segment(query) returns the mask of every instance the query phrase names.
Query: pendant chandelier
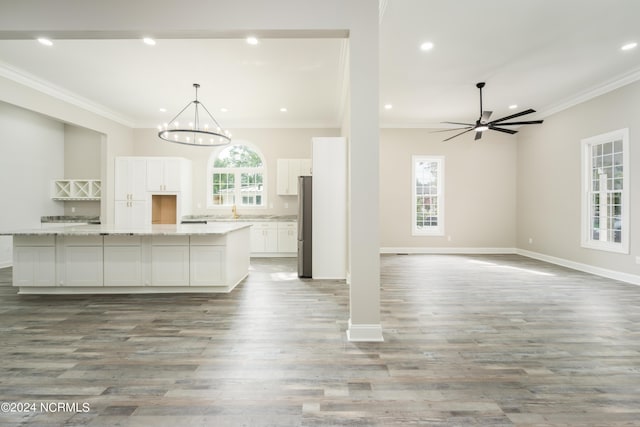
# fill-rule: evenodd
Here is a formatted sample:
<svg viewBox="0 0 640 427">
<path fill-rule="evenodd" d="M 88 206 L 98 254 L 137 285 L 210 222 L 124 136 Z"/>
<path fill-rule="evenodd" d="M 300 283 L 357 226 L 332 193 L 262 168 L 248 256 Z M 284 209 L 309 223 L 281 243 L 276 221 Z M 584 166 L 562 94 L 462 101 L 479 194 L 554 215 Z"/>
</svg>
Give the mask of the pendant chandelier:
<svg viewBox="0 0 640 427">
<path fill-rule="evenodd" d="M 228 131 L 223 129 L 207 109 L 203 103 L 198 100 L 198 92 L 199 84 L 194 83 L 195 93 L 195 100 L 190 102 L 172 119 L 168 122 L 158 127 L 158 136 L 162 139 L 171 142 L 188 145 L 209 147 L 229 144 L 231 140 L 231 135 Z M 207 114 L 200 114 L 203 112 Z"/>
</svg>

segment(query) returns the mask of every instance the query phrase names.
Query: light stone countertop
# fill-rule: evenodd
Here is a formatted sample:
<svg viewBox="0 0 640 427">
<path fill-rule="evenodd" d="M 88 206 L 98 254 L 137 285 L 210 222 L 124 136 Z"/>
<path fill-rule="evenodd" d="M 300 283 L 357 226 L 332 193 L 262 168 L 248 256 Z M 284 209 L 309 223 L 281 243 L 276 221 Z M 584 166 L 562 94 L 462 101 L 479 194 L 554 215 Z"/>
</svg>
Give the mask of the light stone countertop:
<svg viewBox="0 0 640 427">
<path fill-rule="evenodd" d="M 48 229 L 28 229 L 22 230 L 0 231 L 0 235 L 39 236 L 48 236 L 52 235 L 67 236 L 87 236 L 110 235 L 153 236 L 178 236 L 201 235 L 224 235 L 251 226 L 251 224 L 243 223 L 221 222 L 206 224 L 153 225 L 146 227 L 130 228 L 116 227 L 112 225 L 92 225 L 70 226 Z"/>
<path fill-rule="evenodd" d="M 297 222 L 297 215 L 251 215 L 241 215 L 235 219 L 229 215 L 189 215 L 182 217 L 182 221 L 196 221 L 203 220 L 214 223 L 217 222 L 234 222 L 232 223 L 241 222 Z"/>
<path fill-rule="evenodd" d="M 41 223 L 71 223 L 75 222 L 82 223 L 89 223 L 100 224 L 100 216 L 69 215 L 58 215 L 56 216 L 41 216 Z"/>
</svg>

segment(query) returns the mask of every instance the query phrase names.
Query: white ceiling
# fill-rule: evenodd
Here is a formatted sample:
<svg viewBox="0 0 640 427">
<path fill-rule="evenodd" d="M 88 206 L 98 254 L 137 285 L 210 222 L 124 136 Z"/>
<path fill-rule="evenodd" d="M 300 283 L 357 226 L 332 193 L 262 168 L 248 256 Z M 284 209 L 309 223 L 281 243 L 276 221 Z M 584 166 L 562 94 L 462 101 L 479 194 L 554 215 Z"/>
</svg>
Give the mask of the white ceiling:
<svg viewBox="0 0 640 427">
<path fill-rule="evenodd" d="M 640 41 L 640 0 L 380 0 L 380 124 L 385 127 L 437 127 L 441 121 L 475 121 L 479 113 L 477 81 L 486 81 L 484 108 L 494 111 L 492 119 L 533 107 L 541 117 L 640 77 L 640 48 L 622 52 L 619 47 L 630 41 Z M 341 124 L 345 89 L 346 40 L 340 39 L 264 39 L 255 47 L 240 39 L 160 39 L 155 46 L 147 46 L 139 40 L 55 40 L 51 48 L 30 40 L 0 40 L 0 74 L 42 89 L 136 127 L 153 127 L 172 118 L 193 96 L 192 82 L 201 84 L 200 99 L 224 127 L 336 127 Z M 425 53 L 418 48 L 423 41 L 433 41 L 435 48 Z M 515 111 L 507 110 L 510 104 L 520 105 Z M 389 110 L 382 108 L 387 102 L 394 106 Z"/>
</svg>

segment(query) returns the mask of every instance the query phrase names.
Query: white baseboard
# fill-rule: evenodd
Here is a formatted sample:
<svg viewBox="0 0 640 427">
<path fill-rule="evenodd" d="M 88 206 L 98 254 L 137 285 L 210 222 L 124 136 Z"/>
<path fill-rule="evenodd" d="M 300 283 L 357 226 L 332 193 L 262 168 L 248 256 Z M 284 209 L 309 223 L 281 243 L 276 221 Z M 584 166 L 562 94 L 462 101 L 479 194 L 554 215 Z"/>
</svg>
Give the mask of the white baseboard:
<svg viewBox="0 0 640 427">
<path fill-rule="evenodd" d="M 348 341 L 353 342 L 383 342 L 384 340 L 382 333 L 382 328 L 381 324 L 353 324 L 350 318 L 348 324 L 347 337 Z"/>
<path fill-rule="evenodd" d="M 517 250 L 516 248 L 497 248 L 475 247 L 468 248 L 464 247 L 380 247 L 380 254 L 515 254 Z"/>
<path fill-rule="evenodd" d="M 554 264 L 607 278 L 621 281 L 636 285 L 640 285 L 640 275 L 636 275 L 603 268 L 568 260 L 522 249 L 517 249 L 516 254 Z"/>
</svg>

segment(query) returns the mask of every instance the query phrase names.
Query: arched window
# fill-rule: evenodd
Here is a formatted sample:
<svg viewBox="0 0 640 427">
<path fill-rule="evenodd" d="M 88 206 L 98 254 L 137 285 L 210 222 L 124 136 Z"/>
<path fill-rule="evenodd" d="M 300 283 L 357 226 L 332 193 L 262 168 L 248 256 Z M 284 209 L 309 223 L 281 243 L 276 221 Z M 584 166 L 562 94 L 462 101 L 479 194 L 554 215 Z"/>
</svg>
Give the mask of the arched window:
<svg viewBox="0 0 640 427">
<path fill-rule="evenodd" d="M 264 185 L 265 163 L 259 152 L 255 149 L 245 144 L 235 144 L 224 148 L 214 155 L 212 166 L 210 161 L 210 193 L 209 206 L 266 206 L 265 197 L 266 193 Z"/>
</svg>

